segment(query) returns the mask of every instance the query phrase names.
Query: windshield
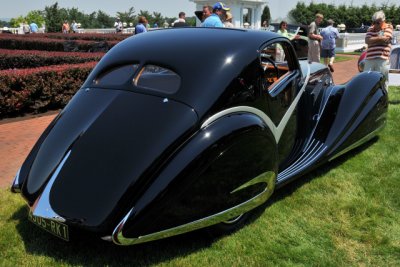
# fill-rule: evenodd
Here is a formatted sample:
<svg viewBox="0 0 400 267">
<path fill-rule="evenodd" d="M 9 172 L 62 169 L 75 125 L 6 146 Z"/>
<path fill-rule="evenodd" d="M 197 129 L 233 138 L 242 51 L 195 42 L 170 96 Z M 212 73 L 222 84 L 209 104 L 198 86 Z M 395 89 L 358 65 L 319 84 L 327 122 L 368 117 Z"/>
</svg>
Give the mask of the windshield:
<svg viewBox="0 0 400 267">
<path fill-rule="evenodd" d="M 288 24 L 287 29 L 289 35 L 295 35 L 297 34 L 301 36 L 307 36 L 307 33 L 304 28 L 298 25 Z M 279 29 L 279 23 L 272 23 L 270 26 L 270 31 L 275 32 L 277 32 Z"/>
</svg>

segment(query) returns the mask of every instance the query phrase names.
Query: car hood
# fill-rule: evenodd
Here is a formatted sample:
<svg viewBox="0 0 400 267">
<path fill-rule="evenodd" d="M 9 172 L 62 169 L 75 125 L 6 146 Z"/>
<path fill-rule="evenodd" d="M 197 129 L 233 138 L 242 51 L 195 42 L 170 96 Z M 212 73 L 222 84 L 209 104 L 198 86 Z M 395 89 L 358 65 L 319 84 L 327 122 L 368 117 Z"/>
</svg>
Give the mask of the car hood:
<svg viewBox="0 0 400 267">
<path fill-rule="evenodd" d="M 74 97 L 52 125 L 51 130 L 45 132 L 37 145 L 39 147 L 30 167 L 23 185 L 22 192 L 30 203 L 37 202 L 47 190 L 49 206 L 60 216 L 81 223 L 88 227 L 100 227 L 112 213 L 122 211 L 134 201 L 135 196 L 127 196 L 127 192 L 140 192 L 139 187 L 149 183 L 152 176 L 167 158 L 194 129 L 198 120 L 195 111 L 187 105 L 163 98 L 119 90 L 93 89 L 81 89 Z"/>
</svg>

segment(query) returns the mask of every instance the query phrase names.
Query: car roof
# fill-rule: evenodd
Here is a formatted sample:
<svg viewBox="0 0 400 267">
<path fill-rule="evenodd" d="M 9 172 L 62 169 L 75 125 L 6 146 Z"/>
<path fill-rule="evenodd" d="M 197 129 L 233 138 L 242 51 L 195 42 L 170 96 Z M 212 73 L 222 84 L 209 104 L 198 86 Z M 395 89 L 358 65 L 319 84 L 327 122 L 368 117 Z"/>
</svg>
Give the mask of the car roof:
<svg viewBox="0 0 400 267">
<path fill-rule="evenodd" d="M 167 68 L 177 73 L 181 78 L 181 87 L 175 94 L 167 96 L 192 106 L 199 113 L 206 112 L 212 103 L 216 101 L 223 93 L 230 83 L 250 64 L 258 59 L 259 49 L 264 43 L 281 36 L 275 33 L 255 30 L 251 30 L 216 28 L 196 28 L 186 27 L 152 31 L 133 36 L 119 43 L 108 52 L 97 65 L 85 82 L 84 87 L 93 87 L 92 81 L 105 71 L 119 65 L 139 63 L 156 65 Z"/>
</svg>

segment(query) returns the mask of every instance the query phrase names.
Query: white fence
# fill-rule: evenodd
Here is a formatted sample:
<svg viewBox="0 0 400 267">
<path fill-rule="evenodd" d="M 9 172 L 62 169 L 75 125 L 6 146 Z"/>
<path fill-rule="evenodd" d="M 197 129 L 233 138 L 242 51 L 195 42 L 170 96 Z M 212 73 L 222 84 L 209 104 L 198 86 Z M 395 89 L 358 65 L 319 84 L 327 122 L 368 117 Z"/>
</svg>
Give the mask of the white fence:
<svg viewBox="0 0 400 267">
<path fill-rule="evenodd" d="M 341 33 L 339 38 L 336 43 L 337 47 L 336 48 L 336 52 L 352 52 L 358 49 L 365 47 L 366 49 L 367 45 L 365 43 L 365 33 Z M 393 34 L 393 43 L 397 44 L 400 43 L 400 31 L 394 31 Z"/>
</svg>

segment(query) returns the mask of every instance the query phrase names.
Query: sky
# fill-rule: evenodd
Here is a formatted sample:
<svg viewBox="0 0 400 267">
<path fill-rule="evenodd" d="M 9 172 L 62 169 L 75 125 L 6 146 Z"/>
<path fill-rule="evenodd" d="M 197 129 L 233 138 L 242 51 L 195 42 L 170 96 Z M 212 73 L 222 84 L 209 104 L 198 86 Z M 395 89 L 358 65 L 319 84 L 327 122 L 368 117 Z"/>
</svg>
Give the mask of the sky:
<svg viewBox="0 0 400 267">
<path fill-rule="evenodd" d="M 132 5 L 135 9 L 137 15 L 142 9 L 151 12 L 155 11 L 160 13 L 166 17 L 177 17 L 180 11 L 184 11 L 187 16 L 193 16 L 197 5 L 188 0 L 0 0 L 0 18 L 13 18 L 21 15 L 24 16 L 31 10 L 44 10 L 45 6 L 53 5 L 57 1 L 60 7 L 69 8 L 75 7 L 84 13 L 89 14 L 95 11 L 101 10 L 111 16 L 115 16 L 117 12 L 126 12 Z M 319 3 L 333 4 L 337 5 L 342 4 L 360 6 L 366 3 L 370 5 L 375 2 L 378 6 L 385 3 L 398 5 L 398 0 L 266 0 L 267 3 L 270 8 L 272 19 L 278 19 L 285 18 L 289 10 L 295 7 L 296 3 L 300 1 L 308 4 L 312 1 Z M 215 2 L 210 0 L 210 4 Z"/>
<path fill-rule="evenodd" d="M 26 16 L 29 11 L 34 10 L 44 10 L 45 6 L 50 6 L 57 2 L 59 7 L 64 8 L 71 8 L 75 7 L 84 13 L 89 14 L 95 11 L 101 10 L 111 16 L 115 16 L 117 12 L 126 12 L 132 5 L 135 9 L 135 14 L 139 13 L 141 9 L 151 12 L 161 12 L 162 16 L 169 17 L 178 17 L 178 13 L 181 11 L 185 12 L 189 16 L 194 16 L 195 4 L 187 0 L 0 0 L 0 18 L 11 18 L 21 16 L 19 15 Z"/>
</svg>

